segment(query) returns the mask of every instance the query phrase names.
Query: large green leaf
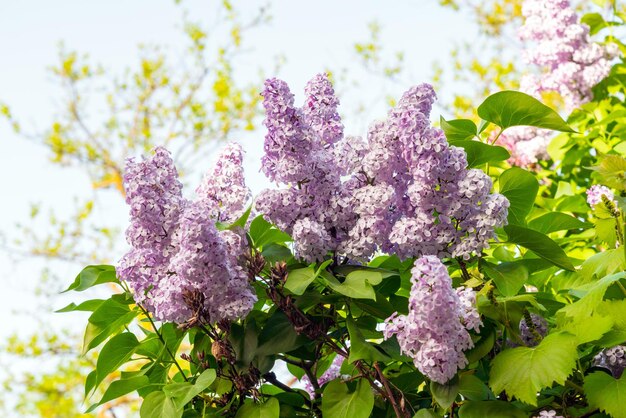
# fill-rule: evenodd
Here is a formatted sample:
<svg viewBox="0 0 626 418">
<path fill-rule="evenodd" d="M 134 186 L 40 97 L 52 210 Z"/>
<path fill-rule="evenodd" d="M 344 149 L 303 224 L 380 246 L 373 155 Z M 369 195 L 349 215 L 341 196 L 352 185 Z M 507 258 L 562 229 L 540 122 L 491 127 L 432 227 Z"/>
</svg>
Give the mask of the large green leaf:
<svg viewBox="0 0 626 418">
<path fill-rule="evenodd" d="M 531 229 L 515 225 L 508 225 L 503 228 L 508 235 L 508 242 L 519 245 L 530 250 L 538 256 L 552 263 L 557 266 L 567 270 L 574 271 L 574 267 L 567 255 L 558 244 L 544 234 Z"/>
<path fill-rule="evenodd" d="M 164 392 L 160 391 L 154 391 L 145 397 L 140 409 L 140 418 L 180 418 L 182 415 L 182 411 L 178 411 L 172 399 L 166 396 Z"/>
<path fill-rule="evenodd" d="M 105 300 L 99 299 L 91 299 L 93 300 L 88 300 L 81 303 L 77 305 L 73 302 L 61 309 L 54 312 L 56 313 L 60 313 L 76 311 L 81 311 L 92 312 L 96 310 Z"/>
<path fill-rule="evenodd" d="M 91 412 L 97 407 L 105 403 L 123 396 L 135 391 L 151 384 L 148 377 L 144 375 L 140 375 L 126 379 L 122 379 L 111 382 L 99 402 L 88 409 L 87 413 Z"/>
<path fill-rule="evenodd" d="M 581 298 L 573 303 L 567 305 L 560 309 L 556 314 L 562 314 L 575 320 L 579 321 L 589 317 L 594 313 L 602 301 L 607 289 L 614 283 L 622 278 L 626 277 L 626 273 L 620 272 L 604 277 L 597 281 L 592 282 L 571 291 L 571 292 L 577 295 Z"/>
<path fill-rule="evenodd" d="M 246 403 L 237 411 L 236 418 L 278 418 L 280 414 L 280 406 L 279 401 L 275 398 L 270 398 L 264 403 L 258 403 L 250 402 Z"/>
<path fill-rule="evenodd" d="M 626 384 L 626 373 L 622 374 L 621 379 L 616 379 L 604 372 L 599 371 L 590 374 L 585 377 L 584 384 L 585 393 L 588 401 L 591 406 L 599 409 L 607 413 L 614 418 L 626 418 Z"/>
<path fill-rule="evenodd" d="M 97 387 L 104 379 L 109 374 L 117 370 L 126 362 L 130 359 L 139 343 L 135 335 L 129 332 L 125 332 L 111 338 L 103 347 L 98 356 L 96 365 L 97 377 L 94 387 Z"/>
<path fill-rule="evenodd" d="M 477 109 L 478 116 L 487 121 L 494 123 L 504 129 L 514 126 L 531 126 L 565 132 L 575 132 L 559 115 L 558 113 L 531 96 L 517 91 L 502 91 L 489 96 Z"/>
<path fill-rule="evenodd" d="M 509 224 L 524 225 L 526 217 L 532 208 L 538 191 L 539 185 L 535 176 L 527 171 L 516 167 L 514 167 L 502 173 L 499 179 L 499 192 L 505 196 L 509 200 L 510 204 L 508 211 L 508 220 Z"/>
<path fill-rule="evenodd" d="M 458 389 L 460 394 L 462 394 L 464 398 L 475 401 L 488 399 L 489 395 L 489 390 L 485 383 L 481 379 L 477 377 L 473 374 L 467 373 L 463 373 L 459 378 Z"/>
<path fill-rule="evenodd" d="M 452 141 L 450 144 L 454 146 L 463 148 L 467 156 L 467 163 L 468 168 L 477 167 L 483 164 L 491 162 L 497 162 L 506 160 L 511 157 L 509 153 L 504 147 L 492 145 L 473 140 L 464 140 L 462 141 Z"/>
<path fill-rule="evenodd" d="M 270 223 L 265 220 L 262 215 L 258 216 L 251 222 L 250 227 L 249 234 L 252 240 L 253 245 L 258 249 L 270 244 L 281 243 L 291 241 L 291 237 L 287 234 L 277 229 Z"/>
<path fill-rule="evenodd" d="M 370 343 L 366 341 L 361 331 L 351 317 L 346 317 L 346 323 L 350 338 L 350 350 L 348 362 L 351 363 L 358 360 L 364 360 L 369 362 L 378 361 L 388 361 L 389 357 L 377 349 Z"/>
<path fill-rule="evenodd" d="M 528 414 L 514 406 L 513 404 L 502 401 L 493 400 L 491 401 L 469 401 L 464 403 L 459 410 L 459 418 L 527 418 Z"/>
<path fill-rule="evenodd" d="M 350 385 L 339 380 L 334 380 L 327 384 L 323 391 L 322 400 L 322 411 L 324 416 L 335 418 L 368 418 L 373 410 L 374 402 L 374 394 L 368 382 L 363 379 L 359 379 L 355 384 Z"/>
<path fill-rule="evenodd" d="M 83 354 L 102 343 L 109 337 L 119 332 L 138 315 L 137 311 L 131 310 L 128 304 L 120 302 L 118 299 L 110 298 L 102 303 L 92 314 L 89 318 L 84 337 L 83 346 Z"/>
<path fill-rule="evenodd" d="M 590 223 L 581 221 L 573 216 L 560 212 L 550 212 L 529 221 L 528 226 L 530 228 L 546 234 L 558 231 L 578 229 L 587 229 L 593 226 Z"/>
<path fill-rule="evenodd" d="M 470 139 L 477 135 L 477 126 L 472 120 L 466 119 L 445 120 L 442 115 L 440 119 L 440 125 L 446 136 L 449 142 L 456 141 L 462 141 Z"/>
<path fill-rule="evenodd" d="M 115 267 L 108 265 L 92 265 L 84 268 L 78 275 L 75 280 L 63 293 L 73 290 L 76 291 L 83 291 L 96 285 L 107 283 L 120 283 L 116 276 Z"/>
<path fill-rule="evenodd" d="M 182 410 L 186 404 L 187 404 L 196 396 L 205 390 L 210 385 L 211 385 L 217 376 L 215 370 L 211 369 L 207 369 L 196 379 L 195 383 L 185 382 L 176 382 L 167 384 L 163 387 L 163 391 L 168 397 L 173 399 L 177 409 Z"/>
<path fill-rule="evenodd" d="M 506 262 L 494 266 L 487 263 L 484 263 L 482 267 L 483 272 L 487 274 L 493 280 L 501 294 L 505 296 L 512 296 L 516 295 L 522 286 L 527 282 L 529 275 L 528 269 L 523 263 L 510 262 Z"/>
<path fill-rule="evenodd" d="M 543 389 L 550 386 L 555 382 L 562 385 L 574 369 L 578 358 L 576 347 L 576 337 L 567 333 L 555 333 L 547 336 L 535 347 L 519 347 L 502 351 L 492 361 L 489 383 L 495 394 L 505 391 L 509 396 L 513 396 L 523 402 L 537 406 L 537 393 Z"/>
<path fill-rule="evenodd" d="M 430 390 L 433 397 L 438 404 L 444 409 L 446 409 L 450 407 L 456 398 L 459 392 L 459 383 L 458 378 L 455 378 L 445 384 L 441 384 L 433 381 L 430 382 Z"/>
<path fill-rule="evenodd" d="M 256 351 L 257 355 L 268 355 L 288 352 L 297 348 L 308 341 L 306 337 L 298 335 L 295 331 L 293 325 L 282 311 L 278 310 L 268 319 L 259 336 L 258 347 Z"/>
<path fill-rule="evenodd" d="M 296 295 L 302 295 L 310 283 L 314 281 L 317 275 L 315 270 L 312 265 L 307 267 L 296 269 L 289 271 L 285 285 L 285 288 L 291 292 Z"/>
</svg>

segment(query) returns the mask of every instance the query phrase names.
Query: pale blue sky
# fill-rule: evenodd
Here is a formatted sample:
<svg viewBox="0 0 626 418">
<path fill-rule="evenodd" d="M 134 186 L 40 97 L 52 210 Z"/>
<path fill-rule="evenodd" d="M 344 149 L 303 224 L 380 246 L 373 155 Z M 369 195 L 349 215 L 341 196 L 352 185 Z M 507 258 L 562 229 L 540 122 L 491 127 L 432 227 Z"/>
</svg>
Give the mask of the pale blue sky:
<svg viewBox="0 0 626 418">
<path fill-rule="evenodd" d="M 473 39 L 477 33 L 466 15 L 439 7 L 436 0 L 412 0 L 383 1 L 367 0 L 333 1 L 327 0 L 305 1 L 271 0 L 272 23 L 255 31 L 245 41 L 247 50 L 236 75 L 242 80 L 256 80 L 258 67 L 272 68 L 275 56 L 282 53 L 287 59 L 279 75 L 291 85 L 294 92 L 299 93 L 308 79 L 326 68 L 356 68 L 348 76 L 368 87 L 351 91 L 341 98 L 343 103 L 371 103 L 370 115 L 382 115 L 386 106 L 380 99 L 383 93 L 399 94 L 411 84 L 430 81 L 433 62 L 445 60 L 454 44 Z M 87 53 L 110 70 L 118 72 L 137 63 L 137 45 L 141 43 L 165 45 L 175 55 L 183 48 L 179 30 L 181 9 L 170 0 L 113 0 L 103 1 L 67 0 L 0 0 L 0 102 L 7 102 L 25 127 L 44 129 L 52 120 L 58 100 L 58 90 L 45 69 L 55 63 L 58 41 L 63 41 L 68 49 Z M 72 210 L 74 197 L 91 195 L 89 181 L 82 171 L 49 164 L 47 149 L 16 136 L 0 121 L 0 231 L 11 231 L 16 222 L 27 221 L 29 203 L 39 202 L 62 213 Z M 36 323 L 26 315 L 7 322 L 13 309 L 35 301 L 31 294 L 44 262 L 15 263 L 0 250 L 0 263 L 2 267 L 0 302 L 0 338 L 18 330 L 24 333 L 35 329 Z M 382 43 L 391 51 L 404 51 L 407 65 L 406 85 L 383 85 L 355 65 L 354 42 L 367 39 L 367 23 L 377 19 L 382 29 Z M 109 223 L 113 217 L 120 227 L 125 227 L 127 218 L 125 205 L 117 195 L 104 193 L 97 201 L 97 215 Z M 248 175 L 257 191 L 263 185 L 257 172 L 263 132 L 242 139 L 248 151 Z M 182 6 L 190 11 L 191 20 L 210 22 L 215 20 L 213 1 L 183 1 Z M 362 120 L 346 120 L 347 133 L 360 134 L 365 124 Z M 266 2 L 244 0 L 234 3 L 247 11 L 253 11 Z M 77 266 L 57 264 L 68 281 L 77 273 Z M 67 323 L 68 318 L 48 314 L 44 319 L 56 323 Z M 67 304 L 67 298 L 60 298 L 56 306 Z M 453 92 L 439 92 L 440 96 L 451 96 Z"/>
</svg>

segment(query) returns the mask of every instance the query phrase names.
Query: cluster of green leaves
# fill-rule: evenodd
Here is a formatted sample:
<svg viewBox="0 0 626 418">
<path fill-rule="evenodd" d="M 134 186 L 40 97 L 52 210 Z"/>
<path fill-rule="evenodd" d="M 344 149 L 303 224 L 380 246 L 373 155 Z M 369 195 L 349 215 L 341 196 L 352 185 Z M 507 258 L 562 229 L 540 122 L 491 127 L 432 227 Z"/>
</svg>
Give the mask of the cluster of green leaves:
<svg viewBox="0 0 626 418">
<path fill-rule="evenodd" d="M 485 170 L 493 179 L 495 188 L 510 200 L 508 225 L 498 231 L 498 240 L 478 258 L 445 260 L 454 284 L 475 288 L 484 325 L 473 336 L 475 347 L 466 353 L 469 365 L 445 385 L 430 382 L 401 351 L 395 338 L 384 340 L 379 325 L 394 313 L 407 313 L 412 259 L 402 261 L 393 255 L 380 255 L 365 265 L 341 264 L 334 255 L 324 262 L 304 265 L 291 254 L 289 237 L 259 216 L 251 221 L 247 230 L 257 303 L 246 319 L 225 327 L 199 323 L 184 327 L 156 323 L 142 307 L 135 304 L 126 284 L 118 282 L 112 266 L 91 266 L 82 271 L 68 290 L 81 291 L 104 283 L 120 286 L 120 292 L 105 300 L 91 300 L 68 306 L 61 311 L 90 311 L 84 339 L 84 353 L 101 346 L 95 368 L 86 378 L 85 396 L 101 389 L 102 396 L 92 401 L 90 410 L 134 391 L 142 397 L 141 417 L 261 416 L 266 418 L 304 416 L 351 417 L 528 417 L 548 408 L 570 417 L 625 417 L 620 401 L 626 394 L 626 383 L 593 366 L 593 358 L 601 349 L 626 342 L 626 287 L 623 200 L 603 219 L 601 205 L 589 209 L 577 180 L 581 173 L 531 172 L 507 165 L 508 151 L 490 142 L 489 128 L 501 132 L 513 126 L 526 125 L 563 132 L 563 137 L 577 139 L 590 133 L 586 126 L 566 123 L 556 112 L 531 97 L 511 90 L 491 95 L 476 109 L 480 124 L 468 119 L 440 120 L 450 143 L 466 150 L 469 166 Z M 612 151 L 586 172 L 621 192 L 626 190 L 623 174 L 626 160 Z M 520 336 L 519 322 L 531 312 L 547 319 L 550 331 L 533 346 L 526 346 Z M 327 381 L 319 380 L 337 356 L 345 356 L 340 377 Z M 249 212 L 232 225 L 217 225 L 221 228 L 245 227 Z M 293 382 L 304 379 L 311 383 L 313 396 Z M 610 229 L 619 231 L 612 240 L 605 236 Z M 616 130 L 613 119 L 605 129 Z M 556 167 L 562 160 L 545 163 Z M 118 379 L 102 384 L 113 375 Z"/>
</svg>

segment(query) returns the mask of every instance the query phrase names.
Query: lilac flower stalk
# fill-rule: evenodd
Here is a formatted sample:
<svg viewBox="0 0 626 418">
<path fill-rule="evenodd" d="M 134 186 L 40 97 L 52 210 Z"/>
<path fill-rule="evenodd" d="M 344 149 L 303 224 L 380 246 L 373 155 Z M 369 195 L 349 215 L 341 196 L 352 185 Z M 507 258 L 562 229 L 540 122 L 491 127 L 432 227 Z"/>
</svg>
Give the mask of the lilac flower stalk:
<svg viewBox="0 0 626 418">
<path fill-rule="evenodd" d="M 385 321 L 384 338 L 388 339 L 395 335 L 403 353 L 413 358 L 415 366 L 429 379 L 442 384 L 453 378 L 457 371 L 468 364 L 463 351 L 473 347 L 473 343 L 467 330 L 459 318 L 466 317 L 467 300 L 462 302 L 454 289 L 446 268 L 436 256 L 424 256 L 416 261 L 412 270 L 412 286 L 409 301 L 409 315 L 393 315 Z"/>
</svg>

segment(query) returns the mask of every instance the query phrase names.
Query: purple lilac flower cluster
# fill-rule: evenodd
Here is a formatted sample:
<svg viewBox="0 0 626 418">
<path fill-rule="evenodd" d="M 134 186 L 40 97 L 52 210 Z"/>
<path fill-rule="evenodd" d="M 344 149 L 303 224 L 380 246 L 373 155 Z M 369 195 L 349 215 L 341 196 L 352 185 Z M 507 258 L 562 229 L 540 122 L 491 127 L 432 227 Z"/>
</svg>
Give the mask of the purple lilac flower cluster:
<svg viewBox="0 0 626 418">
<path fill-rule="evenodd" d="M 613 192 L 607 187 L 602 185 L 593 185 L 586 191 L 587 197 L 587 203 L 593 208 L 598 204 L 602 202 L 602 197 L 603 195 L 611 201 L 615 201 L 615 197 Z"/>
<path fill-rule="evenodd" d="M 602 350 L 599 354 L 594 357 L 593 364 L 596 367 L 600 367 L 609 370 L 614 378 L 619 379 L 622 375 L 626 367 L 626 346 L 622 345 L 618 345 L 607 349 Z"/>
<path fill-rule="evenodd" d="M 403 353 L 413 358 L 415 366 L 426 376 L 437 383 L 445 383 L 455 376 L 457 370 L 467 366 L 467 360 L 463 351 L 474 346 L 467 329 L 477 329 L 481 324 L 476 308 L 471 302 L 475 300 L 472 289 L 462 289 L 462 299 L 452 286 L 452 282 L 446 268 L 436 256 L 426 256 L 416 260 L 412 272 L 412 286 L 410 294 L 408 315 L 394 314 L 385 321 L 384 338 L 388 339 L 395 335 Z"/>
<path fill-rule="evenodd" d="M 480 253 L 494 236 L 494 228 L 505 225 L 509 203 L 501 194 L 489 194 L 492 186 L 490 178 L 480 170 L 468 170 L 464 150 L 448 145 L 443 131 L 432 127 L 429 120 L 430 112 L 436 97 L 431 85 L 423 84 L 412 88 L 403 95 L 397 106 L 390 111 L 386 120 L 376 122 L 370 127 L 366 141 L 358 137 L 344 137 L 337 109 L 338 103 L 329 80 L 325 75 L 318 75 L 307 84 L 304 108 L 295 108 L 293 95 L 285 82 L 275 79 L 267 80 L 263 94 L 266 113 L 265 125 L 267 129 L 262 170 L 270 179 L 287 187 L 280 189 L 266 190 L 257 198 L 256 209 L 279 227 L 293 236 L 298 256 L 308 261 L 320 260 L 331 250 L 352 258 L 366 259 L 380 250 L 405 257 L 432 255 L 469 258 L 472 253 Z"/>
<path fill-rule="evenodd" d="M 341 376 L 341 367 L 345 359 L 346 358 L 338 354 L 337 354 L 333 361 L 329 367 L 317 380 L 319 386 L 321 387 L 325 384 Z M 315 390 L 308 376 L 304 375 L 300 381 L 303 385 L 306 392 L 308 392 L 311 399 L 314 399 L 316 396 Z"/>
<path fill-rule="evenodd" d="M 543 92 L 557 92 L 565 100 L 565 110 L 568 114 L 575 108 L 592 99 L 592 88 L 609 74 L 611 67 L 611 61 L 616 54 L 614 45 L 603 46 L 590 40 L 588 25 L 581 23 L 575 11 L 571 8 L 568 0 L 525 0 L 521 9 L 526 21 L 519 31 L 520 40 L 534 44 L 524 51 L 525 62 L 540 68 L 541 74 L 528 74 L 522 78 L 520 90 L 539 99 Z M 549 157 L 546 150 L 553 136 L 550 131 L 529 127 L 512 127 L 500 136 L 499 143 L 511 151 L 511 163 L 520 166 L 529 166 Z"/>
<path fill-rule="evenodd" d="M 124 180 L 126 200 L 130 207 L 130 224 L 126 236 L 131 248 L 120 261 L 117 267 L 117 276 L 129 284 L 135 295 L 135 300 L 160 320 L 181 323 L 188 320 L 195 312 L 186 299 L 191 294 L 199 294 L 204 313 L 213 322 L 244 317 L 251 309 L 256 297 L 238 260 L 245 248 L 244 238 L 235 232 L 217 230 L 216 221 L 231 221 L 243 210 L 250 195 L 244 182 L 241 164 L 243 150 L 237 145 L 229 145 L 221 155 L 213 171 L 205 177 L 204 184 L 198 188 L 196 201 L 190 201 L 182 198 L 182 186 L 170 154 L 163 148 L 157 147 L 153 156 L 142 161 L 128 160 Z"/>
<path fill-rule="evenodd" d="M 540 315 L 534 313 L 530 313 L 530 319 L 532 323 L 532 329 L 525 318 L 521 318 L 519 325 L 520 336 L 525 345 L 529 347 L 537 346 L 541 340 L 548 332 L 548 321 Z"/>
</svg>

